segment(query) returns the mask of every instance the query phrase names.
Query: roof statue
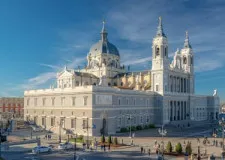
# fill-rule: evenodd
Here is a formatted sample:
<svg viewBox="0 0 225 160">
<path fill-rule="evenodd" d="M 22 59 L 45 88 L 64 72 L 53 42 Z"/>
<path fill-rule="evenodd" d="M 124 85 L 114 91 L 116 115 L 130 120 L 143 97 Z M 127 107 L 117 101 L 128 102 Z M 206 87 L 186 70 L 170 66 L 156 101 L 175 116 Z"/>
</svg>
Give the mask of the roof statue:
<svg viewBox="0 0 225 160">
<path fill-rule="evenodd" d="M 101 80 L 99 82 L 99 86 L 107 86 L 107 77 L 106 76 L 102 76 L 98 79 Z"/>
<path fill-rule="evenodd" d="M 217 96 L 217 89 L 214 89 L 214 91 L 213 96 Z"/>
<path fill-rule="evenodd" d="M 192 48 L 189 41 L 188 31 L 186 31 L 186 35 L 184 44 L 184 48 Z"/>
</svg>

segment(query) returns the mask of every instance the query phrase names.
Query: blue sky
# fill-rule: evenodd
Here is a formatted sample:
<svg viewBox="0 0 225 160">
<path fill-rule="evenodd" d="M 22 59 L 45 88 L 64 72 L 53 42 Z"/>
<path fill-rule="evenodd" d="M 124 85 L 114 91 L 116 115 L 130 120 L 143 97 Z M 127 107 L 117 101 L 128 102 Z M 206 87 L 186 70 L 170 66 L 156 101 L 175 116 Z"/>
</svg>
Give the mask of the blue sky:
<svg viewBox="0 0 225 160">
<path fill-rule="evenodd" d="M 169 51 L 171 58 L 177 48 L 182 48 L 184 43 L 185 31 L 188 30 L 191 44 L 195 54 L 196 93 L 203 95 L 207 94 L 212 95 L 215 88 L 217 88 L 222 100 L 225 100 L 225 52 L 225 4 L 224 0 L 141 0 L 126 0 L 122 1 L 118 0 L 107 1 L 103 0 L 91 0 L 87 1 L 83 0 L 47 0 L 2 0 L 0 3 L 0 69 L 1 76 L 0 81 L 0 96 L 23 96 L 23 91 L 28 89 L 45 88 L 54 82 L 57 71 L 61 70 L 63 66 L 67 65 L 72 68 L 77 68 L 78 65 L 84 66 L 86 62 L 86 56 L 92 44 L 98 41 L 100 37 L 99 33 L 102 27 L 102 20 L 105 19 L 110 41 L 118 47 L 123 64 L 130 65 L 132 70 L 137 70 L 150 69 L 151 51 L 151 43 L 156 31 L 158 17 L 162 15 L 164 30 L 169 40 Z"/>
</svg>

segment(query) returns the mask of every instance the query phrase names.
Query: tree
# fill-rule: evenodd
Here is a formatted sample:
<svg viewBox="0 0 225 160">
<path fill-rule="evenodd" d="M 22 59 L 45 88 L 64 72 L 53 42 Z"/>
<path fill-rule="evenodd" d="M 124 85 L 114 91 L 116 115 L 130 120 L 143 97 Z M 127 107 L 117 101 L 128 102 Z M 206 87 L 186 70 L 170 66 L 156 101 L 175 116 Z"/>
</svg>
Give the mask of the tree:
<svg viewBox="0 0 225 160">
<path fill-rule="evenodd" d="M 175 148 L 175 151 L 178 153 L 182 153 L 182 147 L 180 142 L 178 143 L 177 144 Z"/>
<path fill-rule="evenodd" d="M 172 145 L 170 141 L 169 140 L 166 147 L 166 151 L 169 153 L 173 152 L 172 151 Z"/>
<path fill-rule="evenodd" d="M 192 151 L 191 142 L 188 142 L 186 146 L 185 150 L 188 155 L 191 155 L 192 153 Z"/>
<path fill-rule="evenodd" d="M 113 140 L 113 142 L 116 146 L 118 143 L 117 137 L 116 136 Z"/>
<path fill-rule="evenodd" d="M 101 137 L 101 142 L 104 143 L 105 143 L 105 136 L 103 134 Z"/>
<path fill-rule="evenodd" d="M 108 140 L 108 144 L 111 144 L 112 143 L 112 139 L 110 135 L 109 134 Z"/>
</svg>

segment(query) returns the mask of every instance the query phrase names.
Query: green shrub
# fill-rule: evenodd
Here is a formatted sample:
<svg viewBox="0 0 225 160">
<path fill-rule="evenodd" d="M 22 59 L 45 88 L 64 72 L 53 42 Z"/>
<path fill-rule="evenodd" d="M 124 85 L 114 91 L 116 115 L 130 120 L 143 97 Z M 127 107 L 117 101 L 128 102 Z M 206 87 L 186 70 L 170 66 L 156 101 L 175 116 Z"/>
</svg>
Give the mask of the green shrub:
<svg viewBox="0 0 225 160">
<path fill-rule="evenodd" d="M 112 139 L 110 135 L 108 137 L 108 141 L 107 139 L 108 144 L 111 144 L 112 143 Z"/>
<path fill-rule="evenodd" d="M 191 156 L 192 152 L 191 142 L 188 142 L 186 146 L 185 151 L 189 156 L 190 154 Z"/>
<path fill-rule="evenodd" d="M 169 153 L 173 152 L 172 151 L 172 145 L 170 141 L 169 140 L 166 147 L 166 151 Z"/>
<path fill-rule="evenodd" d="M 149 124 L 148 127 L 151 128 L 155 128 L 155 125 L 153 124 Z"/>
<path fill-rule="evenodd" d="M 135 126 L 131 126 L 131 131 L 136 131 L 136 127 Z"/>
<path fill-rule="evenodd" d="M 149 127 L 150 126 L 146 125 L 145 124 L 144 129 L 148 129 Z"/>
<path fill-rule="evenodd" d="M 175 148 L 175 151 L 178 153 L 182 153 L 182 147 L 180 142 L 178 143 L 177 144 Z"/>
<path fill-rule="evenodd" d="M 136 126 L 136 130 L 142 130 L 142 126 L 141 125 L 137 125 L 139 126 Z"/>
<path fill-rule="evenodd" d="M 101 143 L 105 143 L 105 136 L 103 134 L 101 137 Z"/>
<path fill-rule="evenodd" d="M 126 128 L 122 128 L 121 127 L 120 132 L 128 132 L 128 129 Z"/>
<path fill-rule="evenodd" d="M 113 144 L 117 145 L 118 143 L 117 137 L 114 137 L 113 142 Z"/>
</svg>

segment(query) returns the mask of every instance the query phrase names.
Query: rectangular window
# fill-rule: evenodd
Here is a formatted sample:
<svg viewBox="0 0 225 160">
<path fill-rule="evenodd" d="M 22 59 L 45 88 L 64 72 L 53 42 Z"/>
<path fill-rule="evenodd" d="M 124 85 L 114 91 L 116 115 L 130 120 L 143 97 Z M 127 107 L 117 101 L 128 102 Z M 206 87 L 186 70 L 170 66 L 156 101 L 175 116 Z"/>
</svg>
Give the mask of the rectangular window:
<svg viewBox="0 0 225 160">
<path fill-rule="evenodd" d="M 75 121 L 76 123 L 75 119 L 71 119 L 71 128 L 75 128 L 76 125 L 74 124 L 76 124 Z"/>
<path fill-rule="evenodd" d="M 65 97 L 61 97 L 61 105 L 64 106 L 65 104 Z"/>
<path fill-rule="evenodd" d="M 55 98 L 53 96 L 51 100 L 52 100 L 52 106 L 56 105 L 55 104 Z"/>
<path fill-rule="evenodd" d="M 89 97 L 85 96 L 84 97 L 84 106 L 88 105 L 87 104 L 87 98 Z"/>
<path fill-rule="evenodd" d="M 75 106 L 76 102 L 75 104 L 76 101 L 76 97 L 72 97 L 72 106 Z"/>
<path fill-rule="evenodd" d="M 121 125 L 121 118 L 118 118 L 118 121 L 117 126 L 120 127 Z"/>
<path fill-rule="evenodd" d="M 140 123 L 143 123 L 143 117 L 141 115 L 140 119 Z"/>
<path fill-rule="evenodd" d="M 45 117 L 42 117 L 42 125 L 45 126 Z"/>
<path fill-rule="evenodd" d="M 42 106 L 45 106 L 46 100 L 46 98 L 43 98 L 42 101 Z"/>
<path fill-rule="evenodd" d="M 37 98 L 34 98 L 34 106 L 37 106 Z"/>
<path fill-rule="evenodd" d="M 29 106 L 30 100 L 28 97 L 27 102 L 27 106 Z"/>
<path fill-rule="evenodd" d="M 85 119 L 83 119 L 83 129 L 87 129 L 87 120 Z"/>
<path fill-rule="evenodd" d="M 159 85 L 156 85 L 156 91 L 159 91 Z"/>
<path fill-rule="evenodd" d="M 51 126 L 54 126 L 55 124 L 55 118 L 53 116 L 51 119 Z"/>
</svg>

